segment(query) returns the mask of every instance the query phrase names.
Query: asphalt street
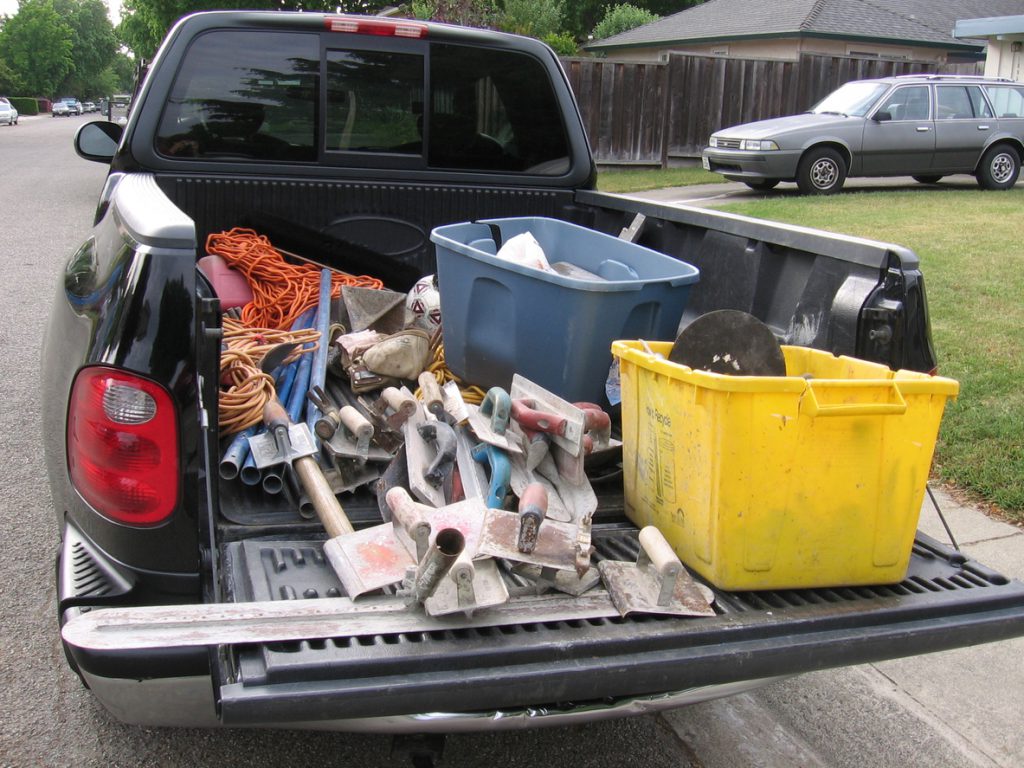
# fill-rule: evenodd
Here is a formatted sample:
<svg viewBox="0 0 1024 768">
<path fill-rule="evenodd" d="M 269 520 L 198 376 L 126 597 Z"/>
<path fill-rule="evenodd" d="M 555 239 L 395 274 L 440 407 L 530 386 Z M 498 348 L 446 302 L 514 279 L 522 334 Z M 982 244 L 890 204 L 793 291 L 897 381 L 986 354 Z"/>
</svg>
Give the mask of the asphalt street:
<svg viewBox="0 0 1024 768">
<path fill-rule="evenodd" d="M 57 289 L 63 264 L 89 233 L 93 210 L 104 180 L 105 167 L 78 159 L 70 144 L 76 127 L 90 118 L 35 117 L 11 128 L 0 127 L 0 249 L 6 269 L 2 285 L 6 321 L 0 327 L 0 366 L 5 402 L 0 417 L 3 560 L 6 564 L 0 588 L 0 766 L 126 766 L 218 766 L 393 766 L 389 737 L 315 732 L 163 729 L 125 726 L 110 718 L 66 667 L 58 639 L 53 573 L 58 534 L 40 451 L 39 357 L 48 309 Z M 1024 732 L 1018 726 L 1024 706 L 1024 674 L 1018 669 L 1024 641 L 1016 640 L 983 647 L 808 675 L 779 682 L 755 691 L 662 714 L 566 728 L 450 736 L 443 766 L 630 766 L 690 768 L 777 766 L 899 766 L 903 768 L 974 766 L 1013 768 L 1024 764 Z M 1005 573 L 1024 578 L 1024 534 L 1018 529 L 991 520 L 942 496 L 964 548 Z M 926 521 L 940 538 L 938 523 Z"/>
</svg>

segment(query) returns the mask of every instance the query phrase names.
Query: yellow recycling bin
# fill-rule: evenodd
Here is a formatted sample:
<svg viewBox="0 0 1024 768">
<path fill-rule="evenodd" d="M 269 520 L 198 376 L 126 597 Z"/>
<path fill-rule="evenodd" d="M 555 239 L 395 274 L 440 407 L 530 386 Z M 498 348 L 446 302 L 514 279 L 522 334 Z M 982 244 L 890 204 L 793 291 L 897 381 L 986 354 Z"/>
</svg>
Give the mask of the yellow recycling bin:
<svg viewBox="0 0 1024 768">
<path fill-rule="evenodd" d="M 621 367 L 623 455 L 626 514 L 639 526 L 658 526 L 684 563 L 717 586 L 730 591 L 896 583 L 905 577 L 945 402 L 960 390 L 957 381 L 906 370 L 893 371 L 882 365 L 802 347 L 782 347 L 788 371 L 785 377 L 737 377 L 701 371 L 667 361 L 672 344 L 640 341 L 613 341 L 612 350 Z"/>
</svg>

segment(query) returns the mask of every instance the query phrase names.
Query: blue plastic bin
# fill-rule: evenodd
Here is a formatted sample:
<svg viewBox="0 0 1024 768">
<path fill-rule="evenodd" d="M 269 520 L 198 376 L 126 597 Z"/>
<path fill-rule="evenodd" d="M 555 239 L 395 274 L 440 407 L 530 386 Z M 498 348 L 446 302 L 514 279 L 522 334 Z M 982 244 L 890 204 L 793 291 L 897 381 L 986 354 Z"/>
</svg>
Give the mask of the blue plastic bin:
<svg viewBox="0 0 1024 768">
<path fill-rule="evenodd" d="M 585 401 L 606 405 L 605 385 L 612 359 L 611 342 L 618 339 L 674 340 L 691 286 L 700 279 L 697 267 L 652 250 L 560 220 L 527 216 L 439 226 L 430 233 L 436 252 L 446 362 L 451 371 L 468 382 L 484 387 L 509 387 L 516 372 L 572 402 Z M 495 257 L 497 249 L 490 224 L 497 226 L 502 243 L 523 232 L 531 232 L 543 249 L 549 263 L 566 262 L 606 278 L 601 280 L 580 279 L 529 268 Z"/>
</svg>

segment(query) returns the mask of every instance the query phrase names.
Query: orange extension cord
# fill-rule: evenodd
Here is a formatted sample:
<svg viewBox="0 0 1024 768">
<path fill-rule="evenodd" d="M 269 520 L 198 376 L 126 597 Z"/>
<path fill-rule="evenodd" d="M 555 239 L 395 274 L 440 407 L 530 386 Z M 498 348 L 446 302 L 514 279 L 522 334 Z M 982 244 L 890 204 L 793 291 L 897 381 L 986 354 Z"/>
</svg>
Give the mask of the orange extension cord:
<svg viewBox="0 0 1024 768">
<path fill-rule="evenodd" d="M 301 355 L 316 352 L 321 333 L 314 329 L 287 331 L 263 328 L 250 328 L 230 317 L 225 317 L 223 325 L 224 339 L 220 365 L 222 387 L 218 406 L 218 425 L 222 434 L 233 434 L 262 422 L 263 406 L 276 395 L 273 378 L 259 368 L 266 353 L 281 343 L 294 343 L 300 346 L 284 363 L 294 360 Z"/>
<path fill-rule="evenodd" d="M 289 329 L 301 313 L 318 304 L 321 268 L 311 264 L 296 265 L 287 262 L 266 237 L 249 228 L 234 228 L 228 231 L 209 235 L 206 244 L 206 253 L 221 256 L 231 266 L 244 274 L 253 292 L 253 301 L 242 307 L 241 318 L 245 326 L 282 330 Z M 332 298 L 338 298 L 343 285 L 380 289 L 384 286 L 380 280 L 366 276 L 355 276 L 332 270 Z"/>
</svg>

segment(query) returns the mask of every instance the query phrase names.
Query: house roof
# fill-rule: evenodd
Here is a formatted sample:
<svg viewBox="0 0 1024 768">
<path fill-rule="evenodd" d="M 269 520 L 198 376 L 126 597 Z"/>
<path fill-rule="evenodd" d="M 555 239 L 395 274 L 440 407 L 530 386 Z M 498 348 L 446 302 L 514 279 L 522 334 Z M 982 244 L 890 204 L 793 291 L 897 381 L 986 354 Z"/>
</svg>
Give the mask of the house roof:
<svg viewBox="0 0 1024 768">
<path fill-rule="evenodd" d="M 953 30 L 957 19 L 1016 15 L 1024 13 L 1024 0 L 770 0 L 708 0 L 701 4 L 651 23 L 585 46 L 588 50 L 601 51 L 632 47 L 661 47 L 742 39 L 793 37 L 820 37 L 883 42 L 887 41 L 964 50 L 978 50 L 983 43 L 953 38 Z"/>
</svg>

